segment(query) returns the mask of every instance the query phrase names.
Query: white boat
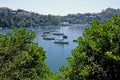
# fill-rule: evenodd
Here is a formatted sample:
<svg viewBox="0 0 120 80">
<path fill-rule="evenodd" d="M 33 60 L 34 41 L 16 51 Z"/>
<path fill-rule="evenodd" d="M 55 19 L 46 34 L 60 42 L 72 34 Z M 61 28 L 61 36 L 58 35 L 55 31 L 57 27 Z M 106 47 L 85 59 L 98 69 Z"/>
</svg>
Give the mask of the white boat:
<svg viewBox="0 0 120 80">
<path fill-rule="evenodd" d="M 47 34 L 43 34 L 40 36 L 44 37 L 48 37 L 48 35 Z"/>
<path fill-rule="evenodd" d="M 69 44 L 69 42 L 64 40 L 65 39 L 57 39 L 59 40 L 55 40 L 54 43 L 61 44 Z"/>
</svg>

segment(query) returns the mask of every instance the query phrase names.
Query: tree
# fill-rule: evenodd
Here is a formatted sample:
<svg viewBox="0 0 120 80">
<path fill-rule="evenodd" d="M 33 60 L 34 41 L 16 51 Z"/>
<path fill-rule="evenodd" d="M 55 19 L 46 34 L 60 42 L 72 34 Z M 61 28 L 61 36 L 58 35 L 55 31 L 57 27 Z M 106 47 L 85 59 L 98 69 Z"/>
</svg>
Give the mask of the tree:
<svg viewBox="0 0 120 80">
<path fill-rule="evenodd" d="M 45 52 L 42 47 L 38 47 L 38 45 L 32 41 L 34 39 L 35 35 L 35 33 L 34 32 L 30 33 L 28 33 L 25 29 L 21 29 L 17 30 L 18 29 L 13 29 L 13 32 L 9 34 L 4 35 L 0 35 L 0 80 L 24 80 L 28 79 L 33 80 L 42 80 L 46 78 L 49 73 L 49 70 L 45 63 L 45 61 L 46 57 Z"/>
<path fill-rule="evenodd" d="M 119 80 L 120 78 L 120 69 L 119 71 L 120 63 L 120 16 L 114 16 L 113 18 L 105 22 L 101 23 L 96 19 L 94 19 L 92 23 L 90 28 L 85 29 L 84 34 L 83 32 L 84 37 L 78 39 L 78 47 L 72 51 L 72 57 L 68 57 L 67 59 L 69 63 L 69 67 L 68 65 L 67 67 L 63 66 L 59 69 L 62 71 L 63 71 L 64 76 L 69 79 L 72 80 L 107 80 Z"/>
</svg>

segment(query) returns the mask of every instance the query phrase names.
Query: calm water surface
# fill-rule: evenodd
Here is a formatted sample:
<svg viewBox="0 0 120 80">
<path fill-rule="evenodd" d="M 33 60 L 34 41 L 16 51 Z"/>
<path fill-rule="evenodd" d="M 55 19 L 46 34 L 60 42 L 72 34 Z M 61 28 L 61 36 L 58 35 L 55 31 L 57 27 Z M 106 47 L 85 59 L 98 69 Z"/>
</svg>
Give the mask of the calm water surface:
<svg viewBox="0 0 120 80">
<path fill-rule="evenodd" d="M 73 42 L 73 40 L 78 38 L 78 37 L 82 36 L 83 29 L 81 28 L 83 27 L 68 26 L 70 27 L 61 27 L 60 30 L 56 30 L 62 32 L 68 36 L 69 37 L 65 40 L 70 42 L 68 43 L 70 44 L 56 44 L 55 45 L 54 40 L 43 40 L 41 36 L 41 34 L 44 32 L 40 31 L 37 31 L 36 33 L 37 35 L 35 39 L 35 42 L 38 42 L 38 45 L 43 47 L 45 49 L 47 57 L 46 62 L 49 67 L 51 71 L 55 72 L 59 72 L 59 67 L 65 65 L 63 66 L 67 66 L 67 62 L 66 59 L 68 56 L 72 56 L 71 53 L 71 51 L 77 47 L 77 43 L 75 42 Z M 63 36 L 58 36 L 52 35 L 52 33 L 49 34 L 57 39 L 61 39 L 62 37 Z"/>
<path fill-rule="evenodd" d="M 69 56 L 72 56 L 71 53 L 72 50 L 76 48 L 78 44 L 75 42 L 73 42 L 74 39 L 78 39 L 77 38 L 82 36 L 83 29 L 81 28 L 83 27 L 68 26 L 70 27 L 62 27 L 59 29 L 58 29 L 54 31 L 58 31 L 62 32 L 68 36 L 69 37 L 65 40 L 70 42 L 68 43 L 70 44 L 56 44 L 55 45 L 54 40 L 43 40 L 41 36 L 43 34 L 43 30 L 41 30 L 37 29 L 36 32 L 36 39 L 35 37 L 34 42 L 37 42 L 39 46 L 43 47 L 46 52 L 47 57 L 46 62 L 51 71 L 55 72 L 59 72 L 59 67 L 65 65 L 63 66 L 67 66 L 68 62 L 67 64 L 66 58 Z M 62 37 L 63 36 L 52 35 L 53 34 L 52 32 L 48 35 L 51 35 L 51 36 L 56 38 L 54 39 L 61 39 Z M 10 31 L 11 30 L 0 30 L 0 33 L 4 33 L 3 34 Z"/>
</svg>

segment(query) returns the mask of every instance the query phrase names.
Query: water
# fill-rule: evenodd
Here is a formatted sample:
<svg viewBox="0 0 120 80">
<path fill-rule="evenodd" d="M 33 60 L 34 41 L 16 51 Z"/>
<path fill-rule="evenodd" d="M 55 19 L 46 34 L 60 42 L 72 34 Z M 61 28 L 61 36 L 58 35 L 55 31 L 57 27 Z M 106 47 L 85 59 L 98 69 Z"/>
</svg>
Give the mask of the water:
<svg viewBox="0 0 120 80">
<path fill-rule="evenodd" d="M 37 31 L 36 33 L 37 35 L 35 39 L 35 42 L 38 42 L 38 45 L 43 47 L 46 52 L 47 57 L 46 62 L 51 71 L 55 72 L 59 72 L 59 67 L 65 65 L 63 66 L 67 66 L 68 62 L 67 64 L 66 58 L 69 56 L 72 56 L 71 53 L 72 50 L 76 48 L 78 44 L 75 42 L 73 42 L 74 39 L 78 39 L 77 38 L 82 36 L 83 29 L 81 28 L 83 27 L 68 26 L 70 27 L 63 27 L 59 29 L 61 30 L 57 30 L 61 32 L 62 32 L 68 36 L 69 37 L 65 40 L 69 41 L 69 44 L 56 44 L 55 45 L 54 40 L 43 40 L 41 36 L 41 34 L 44 32 L 40 31 Z M 62 36 L 56 36 L 51 34 L 53 33 L 49 34 L 58 39 L 62 38 L 60 37 Z"/>
<path fill-rule="evenodd" d="M 59 67 L 62 66 L 67 66 L 68 64 L 66 58 L 70 56 L 72 56 L 71 53 L 72 50 L 76 48 L 78 44 L 75 42 L 73 42 L 73 40 L 79 38 L 77 37 L 81 37 L 82 35 L 83 30 L 82 27 L 68 26 L 70 27 L 62 27 L 59 29 L 55 31 L 59 31 L 62 32 L 68 36 L 69 37 L 65 40 L 69 41 L 69 44 L 56 44 L 55 45 L 54 40 L 43 40 L 41 36 L 43 34 L 43 30 L 36 30 L 36 39 L 35 37 L 34 42 L 37 42 L 39 46 L 43 47 L 46 52 L 47 57 L 46 62 L 47 66 L 49 67 L 51 71 L 55 72 L 59 72 Z M 60 36 L 51 35 L 54 33 L 50 33 L 50 35 L 56 38 L 57 39 L 63 38 Z M 4 33 L 3 34 L 6 32 L 9 32 L 9 30 L 0 30 L 0 33 Z"/>
</svg>

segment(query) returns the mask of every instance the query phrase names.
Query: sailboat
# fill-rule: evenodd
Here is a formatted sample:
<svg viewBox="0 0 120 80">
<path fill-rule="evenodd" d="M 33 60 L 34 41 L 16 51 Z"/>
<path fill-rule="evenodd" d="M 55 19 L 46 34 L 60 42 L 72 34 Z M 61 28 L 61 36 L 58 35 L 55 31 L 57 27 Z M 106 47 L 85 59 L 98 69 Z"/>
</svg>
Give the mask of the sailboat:
<svg viewBox="0 0 120 80">
<path fill-rule="evenodd" d="M 64 33 L 62 33 L 59 31 L 55 32 L 54 31 L 53 35 L 64 35 Z"/>
<path fill-rule="evenodd" d="M 55 38 L 53 37 L 43 37 L 44 40 L 55 40 Z"/>
<path fill-rule="evenodd" d="M 55 40 L 55 38 L 54 37 L 50 37 L 47 33 L 44 33 L 42 36 L 44 40 Z"/>
<path fill-rule="evenodd" d="M 55 38 L 53 37 L 48 36 L 44 36 L 43 39 L 46 40 L 55 40 Z"/>
<path fill-rule="evenodd" d="M 63 38 L 67 38 L 67 34 L 66 36 L 63 32 L 63 29 L 61 34 L 62 36 L 61 35 L 62 39 L 57 39 L 53 42 L 55 43 L 60 44 L 69 44 L 69 41 L 67 41 Z M 60 36 L 60 33 L 59 34 Z"/>
<path fill-rule="evenodd" d="M 65 35 L 62 33 L 58 32 L 54 32 L 53 35 Z"/>
<path fill-rule="evenodd" d="M 65 39 L 58 39 L 54 41 L 54 43 L 61 44 L 69 44 L 69 42 L 64 40 Z"/>
</svg>

